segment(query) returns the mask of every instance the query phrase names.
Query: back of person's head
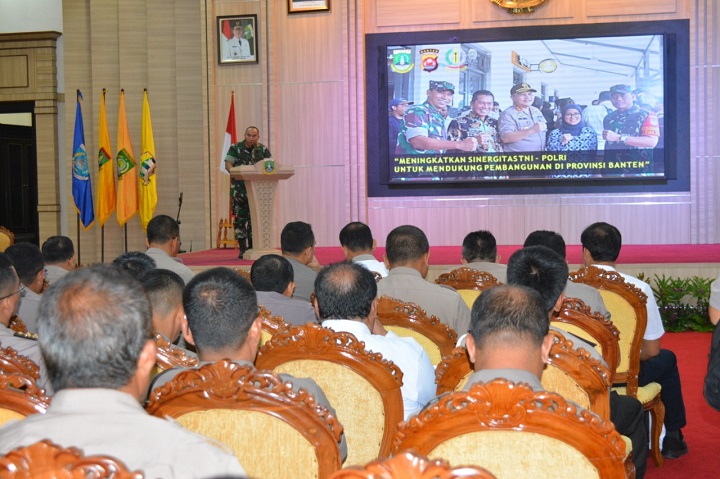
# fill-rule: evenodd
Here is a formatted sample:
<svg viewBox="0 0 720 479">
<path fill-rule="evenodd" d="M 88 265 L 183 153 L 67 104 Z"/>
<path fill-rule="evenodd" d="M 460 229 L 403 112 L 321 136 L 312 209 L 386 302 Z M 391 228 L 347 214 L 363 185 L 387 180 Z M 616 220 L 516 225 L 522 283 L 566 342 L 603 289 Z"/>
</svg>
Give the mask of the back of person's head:
<svg viewBox="0 0 720 479">
<path fill-rule="evenodd" d="M 136 371 L 141 352 L 151 336 L 151 311 L 150 304 L 141 284 L 120 268 L 110 265 L 94 265 L 89 267 L 73 270 L 59 280 L 44 294 L 40 303 L 38 324 L 39 344 L 46 363 L 51 383 L 56 391 L 68 388 L 102 388 L 117 389 L 128 384 Z"/>
<path fill-rule="evenodd" d="M 6 249 L 5 253 L 12 263 L 18 276 L 23 284 L 28 285 L 34 282 L 37 276 L 44 268 L 44 263 L 42 253 L 39 247 L 34 244 L 26 242 L 21 242 L 12 245 Z"/>
<path fill-rule="evenodd" d="M 315 244 L 315 238 L 310 224 L 300 221 L 287 223 L 281 233 L 281 248 L 283 253 L 288 253 L 292 255 L 297 255 Z"/>
<path fill-rule="evenodd" d="M 622 243 L 622 239 L 620 231 L 614 226 L 604 222 L 596 222 L 586 228 L 581 235 L 581 244 L 590 254 L 593 260 L 603 262 L 612 262 L 616 261 L 621 249 Z"/>
<path fill-rule="evenodd" d="M 163 269 L 152 269 L 142 276 L 141 282 L 150 302 L 153 315 L 158 317 L 165 318 L 172 314 L 182 302 L 182 295 L 185 284 L 182 278 L 175 272 Z"/>
<path fill-rule="evenodd" d="M 262 256 L 253 263 L 250 273 L 252 284 L 256 291 L 284 293 L 290 283 L 294 281 L 294 272 L 291 263 L 285 258 L 279 255 L 272 254 Z"/>
<path fill-rule="evenodd" d="M 569 271 L 566 261 L 555 252 L 544 246 L 530 246 L 516 251 L 509 259 L 507 269 L 508 284 L 526 286 L 538 292 L 544 302 L 546 315 L 552 310 L 563 292 L 567 282 Z"/>
<path fill-rule="evenodd" d="M 361 222 L 351 222 L 342 229 L 339 234 L 339 240 L 341 245 L 351 251 L 371 251 L 373 248 L 373 238 L 369 226 Z"/>
<path fill-rule="evenodd" d="M 256 293 L 251 284 L 238 273 L 223 267 L 209 269 L 196 275 L 187 285 L 183 293 L 183 305 L 192 337 L 200 355 L 205 352 L 238 349 L 244 344 L 249 330 L 258 315 L 258 306 Z"/>
<path fill-rule="evenodd" d="M 474 303 L 471 312 L 471 326 L 469 333 L 473 339 L 477 350 L 489 349 L 500 346 L 529 344 L 535 347 L 540 347 L 549 330 L 549 317 L 544 308 L 544 303 L 539 293 L 528 287 L 517 285 L 500 285 L 483 292 Z"/>
<path fill-rule="evenodd" d="M 391 265 L 399 265 L 418 260 L 424 255 L 429 252 L 429 242 L 424 232 L 415 226 L 409 225 L 405 225 L 394 228 L 388 235 L 386 241 L 386 256 Z"/>
<path fill-rule="evenodd" d="M 156 261 L 144 253 L 136 251 L 122 253 L 114 259 L 112 263 L 129 273 L 135 279 L 140 280 L 147 272 L 156 268 Z"/>
<path fill-rule="evenodd" d="M 69 261 L 75 255 L 74 246 L 72 240 L 65 236 L 52 236 L 45 241 L 42 246 L 42 254 L 45 264 L 52 265 Z"/>
<path fill-rule="evenodd" d="M 147 226 L 147 239 L 150 244 L 158 244 L 162 245 L 179 236 L 179 226 L 176 220 L 166 215 L 158 215 L 151 219 Z"/>
<path fill-rule="evenodd" d="M 5 297 L 15 292 L 17 288 L 18 277 L 15 271 L 12 263 L 9 257 L 4 253 L 0 253 L 0 297 Z"/>
<path fill-rule="evenodd" d="M 319 273 L 315 281 L 315 293 L 320 319 L 363 319 L 368 317 L 371 311 L 372 304 L 377 294 L 377 284 L 371 272 L 360 265 L 349 263 L 336 263 L 325 268 Z"/>
<path fill-rule="evenodd" d="M 537 246 L 544 246 L 552 250 L 563 258 L 566 258 L 566 245 L 562 236 L 556 232 L 545 230 L 536 230 L 528 235 L 522 247 Z"/>
<path fill-rule="evenodd" d="M 484 230 L 480 230 L 467 234 L 463 241 L 462 248 L 462 258 L 468 263 L 484 261 L 487 262 L 495 262 L 497 257 L 497 246 L 495 237 L 488 231 Z"/>
<path fill-rule="evenodd" d="M 600 102 L 605 101 L 610 101 L 612 97 L 611 92 L 609 91 L 603 91 L 599 94 L 599 98 L 598 98 Z"/>
</svg>

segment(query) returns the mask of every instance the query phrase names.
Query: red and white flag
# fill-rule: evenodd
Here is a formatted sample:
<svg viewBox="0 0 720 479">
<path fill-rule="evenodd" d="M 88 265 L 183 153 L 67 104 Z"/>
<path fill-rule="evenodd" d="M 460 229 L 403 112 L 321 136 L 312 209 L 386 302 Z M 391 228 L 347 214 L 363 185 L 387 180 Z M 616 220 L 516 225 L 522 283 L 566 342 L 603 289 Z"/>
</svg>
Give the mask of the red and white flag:
<svg viewBox="0 0 720 479">
<path fill-rule="evenodd" d="M 225 168 L 225 160 L 228 151 L 231 145 L 237 142 L 236 124 L 234 106 L 234 91 L 231 98 L 231 102 L 224 140 L 223 146 L 221 150 L 221 155 L 219 168 L 222 173 L 229 175 L 229 174 Z"/>
</svg>

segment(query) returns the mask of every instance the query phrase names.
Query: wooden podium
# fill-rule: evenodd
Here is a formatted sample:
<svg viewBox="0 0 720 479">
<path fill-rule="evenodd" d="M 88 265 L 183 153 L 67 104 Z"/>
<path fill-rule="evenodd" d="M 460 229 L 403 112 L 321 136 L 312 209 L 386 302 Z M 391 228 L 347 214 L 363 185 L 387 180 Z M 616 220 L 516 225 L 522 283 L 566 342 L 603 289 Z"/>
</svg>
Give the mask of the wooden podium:
<svg viewBox="0 0 720 479">
<path fill-rule="evenodd" d="M 266 159 L 253 165 L 245 165 L 234 167 L 229 170 L 232 178 L 244 180 L 247 190 L 250 209 L 253 248 L 246 251 L 242 258 L 254 260 L 266 254 L 279 254 L 279 250 L 275 248 L 275 211 L 274 207 L 275 191 L 279 180 L 284 180 L 294 175 L 294 168 L 289 166 L 281 166 L 274 162 L 274 173 L 267 173 L 265 169 Z"/>
</svg>

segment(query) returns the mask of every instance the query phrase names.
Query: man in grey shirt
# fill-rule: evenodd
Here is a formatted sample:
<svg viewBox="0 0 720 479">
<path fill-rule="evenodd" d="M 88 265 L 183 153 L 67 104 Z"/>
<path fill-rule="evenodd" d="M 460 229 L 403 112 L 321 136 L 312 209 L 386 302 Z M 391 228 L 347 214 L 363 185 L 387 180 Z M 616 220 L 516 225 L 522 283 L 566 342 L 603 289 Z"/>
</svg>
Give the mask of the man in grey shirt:
<svg viewBox="0 0 720 479">
<path fill-rule="evenodd" d="M 147 236 L 146 243 L 148 247 L 146 254 L 154 260 L 158 269 L 166 269 L 177 273 L 183 280 L 187 284 L 195 274 L 188 267 L 184 265 L 181 259 L 177 257 L 181 244 L 179 226 L 177 222 L 172 218 L 166 215 L 158 215 L 149 222 L 147 228 Z"/>
<path fill-rule="evenodd" d="M 256 290 L 258 303 L 264 307 L 273 315 L 281 316 L 288 324 L 297 325 L 318 322 L 314 308 L 309 302 L 292 298 L 295 289 L 294 274 L 290 262 L 285 258 L 279 255 L 269 254 L 261 257 L 253 263 L 250 274 L 252 283 Z"/>
</svg>

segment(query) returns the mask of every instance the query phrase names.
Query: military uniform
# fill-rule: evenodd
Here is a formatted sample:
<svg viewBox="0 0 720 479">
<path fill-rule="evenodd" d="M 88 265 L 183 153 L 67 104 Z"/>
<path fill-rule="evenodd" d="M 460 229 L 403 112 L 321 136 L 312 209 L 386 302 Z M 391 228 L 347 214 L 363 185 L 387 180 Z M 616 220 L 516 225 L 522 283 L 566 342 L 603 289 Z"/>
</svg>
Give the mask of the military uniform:
<svg viewBox="0 0 720 479">
<path fill-rule="evenodd" d="M 418 150 L 414 149 L 409 140 L 415 137 L 420 136 L 442 140 L 445 140 L 447 136 L 447 130 L 445 124 L 445 117 L 434 107 L 426 101 L 423 104 L 411 107 L 407 110 L 398 139 L 398 145 L 395 153 L 399 155 L 406 154 L 432 154 L 441 153 L 441 151 L 431 150 Z"/>
<path fill-rule="evenodd" d="M 252 248 L 252 234 L 249 205 L 246 187 L 243 180 L 239 180 L 231 179 L 231 187 L 232 207 L 234 218 L 234 224 L 235 236 L 241 251 Z M 232 162 L 232 166 L 252 165 L 264 159 L 272 156 L 268 148 L 261 143 L 257 143 L 253 148 L 249 149 L 245 146 L 245 139 L 232 145 L 229 149 L 225 159 L 226 162 Z"/>
<path fill-rule="evenodd" d="M 478 145 L 475 151 L 482 153 L 493 153 L 503 151 L 498 139 L 498 120 L 486 115 L 484 120 L 472 113 L 452 120 L 448 129 L 449 134 L 456 133 L 457 137 L 449 138 L 455 141 L 460 141 L 469 137 L 477 137 L 484 133 L 491 136 L 487 146 L 483 146 L 478 137 Z"/>
<path fill-rule="evenodd" d="M 604 120 L 604 129 L 629 137 L 652 136 L 660 138 L 660 129 L 657 116 L 653 113 L 642 109 L 635 105 L 624 111 L 616 110 L 608 114 Z M 645 168 L 646 172 L 654 173 L 653 148 L 645 148 L 629 146 L 622 141 L 607 141 L 605 147 L 605 161 L 621 162 L 625 161 L 648 162 Z"/>
</svg>

